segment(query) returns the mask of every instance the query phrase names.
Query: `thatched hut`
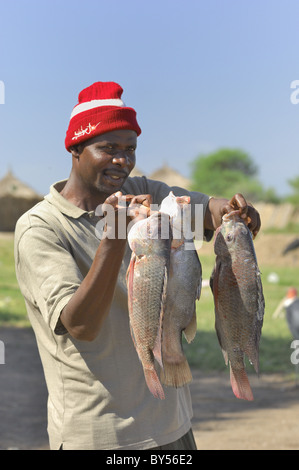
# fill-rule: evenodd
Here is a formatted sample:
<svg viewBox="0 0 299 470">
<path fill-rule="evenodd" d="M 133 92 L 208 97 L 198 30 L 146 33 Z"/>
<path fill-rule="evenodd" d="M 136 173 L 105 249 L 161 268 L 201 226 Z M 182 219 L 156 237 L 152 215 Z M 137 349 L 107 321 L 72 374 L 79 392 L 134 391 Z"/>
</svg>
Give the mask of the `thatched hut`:
<svg viewBox="0 0 299 470">
<path fill-rule="evenodd" d="M 190 185 L 190 180 L 185 177 L 179 173 L 179 172 L 165 164 L 163 166 L 152 173 L 149 177 L 151 179 L 158 180 L 163 182 L 170 186 L 178 186 L 187 189 L 189 189 Z"/>
<path fill-rule="evenodd" d="M 141 171 L 138 167 L 135 166 L 133 170 L 131 171 L 130 176 L 132 177 L 139 176 L 139 177 L 144 175 L 145 173 Z"/>
<path fill-rule="evenodd" d="M 31 188 L 16 178 L 11 171 L 9 170 L 2 180 L 0 180 L 0 231 L 5 232 L 10 232 L 14 231 L 16 222 L 20 216 L 32 207 L 38 202 L 42 200 L 43 196 L 39 195 Z"/>
</svg>

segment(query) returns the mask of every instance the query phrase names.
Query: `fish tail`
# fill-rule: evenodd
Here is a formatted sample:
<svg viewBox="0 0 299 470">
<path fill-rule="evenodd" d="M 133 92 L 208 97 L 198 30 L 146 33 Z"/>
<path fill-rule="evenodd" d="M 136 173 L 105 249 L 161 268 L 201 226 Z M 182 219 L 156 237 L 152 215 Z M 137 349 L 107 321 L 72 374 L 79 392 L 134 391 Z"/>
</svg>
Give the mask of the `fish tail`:
<svg viewBox="0 0 299 470">
<path fill-rule="evenodd" d="M 246 368 L 240 369 L 233 369 L 230 363 L 230 379 L 233 392 L 237 398 L 246 400 L 251 401 L 253 400 L 253 395 L 245 369 Z"/>
<path fill-rule="evenodd" d="M 161 382 L 167 386 L 177 387 L 175 388 L 180 387 L 189 383 L 192 381 L 192 376 L 190 368 L 186 358 L 182 362 L 178 363 L 172 363 L 164 361 L 163 368 L 161 371 Z"/>
<path fill-rule="evenodd" d="M 155 398 L 165 399 L 165 395 L 161 384 L 155 369 L 144 369 L 145 380 L 150 391 Z"/>
</svg>

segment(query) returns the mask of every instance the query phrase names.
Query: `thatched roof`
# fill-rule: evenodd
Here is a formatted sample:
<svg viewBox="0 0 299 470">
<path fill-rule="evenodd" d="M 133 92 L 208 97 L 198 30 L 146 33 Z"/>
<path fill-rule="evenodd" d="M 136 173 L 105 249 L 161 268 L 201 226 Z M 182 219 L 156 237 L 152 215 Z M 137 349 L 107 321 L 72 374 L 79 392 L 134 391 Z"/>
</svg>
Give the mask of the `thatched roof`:
<svg viewBox="0 0 299 470">
<path fill-rule="evenodd" d="M 4 178 L 0 180 L 0 232 L 8 231 L 12 232 L 15 228 L 15 225 L 19 217 L 27 211 L 34 205 L 43 199 L 43 197 L 37 193 L 30 187 L 16 178 L 10 170 L 4 177 Z"/>
<path fill-rule="evenodd" d="M 146 175 L 145 174 L 145 173 L 141 171 L 138 167 L 135 166 L 131 173 L 130 174 L 131 177 L 140 176 Z"/>
<path fill-rule="evenodd" d="M 187 189 L 190 187 L 190 180 L 182 175 L 177 171 L 166 164 L 163 165 L 163 166 L 152 173 L 148 178 L 160 181 L 161 181 L 165 183 L 170 186 L 178 186 Z"/>
<path fill-rule="evenodd" d="M 4 178 L 0 180 L 0 198 L 8 196 L 17 198 L 32 199 L 42 199 L 42 196 L 37 193 L 30 187 L 16 178 L 11 171 L 8 171 Z"/>
</svg>

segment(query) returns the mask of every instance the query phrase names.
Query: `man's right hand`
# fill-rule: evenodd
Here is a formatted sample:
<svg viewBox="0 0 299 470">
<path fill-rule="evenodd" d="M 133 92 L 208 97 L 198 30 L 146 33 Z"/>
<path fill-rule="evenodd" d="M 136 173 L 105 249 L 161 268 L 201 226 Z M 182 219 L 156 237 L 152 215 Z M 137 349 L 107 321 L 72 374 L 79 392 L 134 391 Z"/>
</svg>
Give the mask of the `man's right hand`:
<svg viewBox="0 0 299 470">
<path fill-rule="evenodd" d="M 135 195 L 124 195 L 119 191 L 107 197 L 107 198 L 101 207 L 102 213 L 106 218 L 106 223 L 104 231 L 106 239 L 111 237 L 112 233 L 117 239 L 120 227 L 123 239 L 123 233 L 125 233 L 130 222 L 146 218 L 150 215 L 152 201 L 152 197 L 149 194 L 133 196 Z"/>
</svg>

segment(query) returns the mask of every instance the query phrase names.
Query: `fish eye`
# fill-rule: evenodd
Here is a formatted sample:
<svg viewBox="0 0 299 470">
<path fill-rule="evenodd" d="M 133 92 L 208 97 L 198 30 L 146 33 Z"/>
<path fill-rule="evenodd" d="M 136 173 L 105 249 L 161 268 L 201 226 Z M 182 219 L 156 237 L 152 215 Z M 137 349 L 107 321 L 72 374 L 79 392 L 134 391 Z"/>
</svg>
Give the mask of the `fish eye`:
<svg viewBox="0 0 299 470">
<path fill-rule="evenodd" d="M 234 237 L 233 238 L 233 233 L 231 232 L 229 232 L 226 237 L 226 239 L 228 242 L 232 241 Z"/>
</svg>

